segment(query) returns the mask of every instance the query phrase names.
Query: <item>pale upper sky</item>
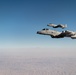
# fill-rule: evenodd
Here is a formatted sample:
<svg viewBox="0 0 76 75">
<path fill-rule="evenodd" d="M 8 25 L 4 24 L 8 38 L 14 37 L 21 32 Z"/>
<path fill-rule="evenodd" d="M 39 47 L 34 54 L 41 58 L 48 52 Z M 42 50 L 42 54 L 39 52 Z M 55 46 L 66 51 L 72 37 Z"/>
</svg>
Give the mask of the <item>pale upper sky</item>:
<svg viewBox="0 0 76 75">
<path fill-rule="evenodd" d="M 52 28 L 45 26 L 49 23 L 62 24 L 67 24 L 68 26 L 69 27 L 63 30 L 71 30 L 76 31 L 76 0 L 0 0 L 0 48 L 20 48 L 31 47 L 29 48 L 34 47 L 40 47 L 44 48 L 45 47 L 50 48 L 54 47 L 52 48 L 65 48 L 69 47 L 72 48 L 76 48 L 75 46 L 76 44 L 76 40 L 73 40 L 69 38 L 57 39 L 53 39 L 49 36 L 44 36 L 36 34 L 37 31 L 42 29 L 44 28 L 48 28 L 52 29 Z M 57 29 L 57 30 L 62 31 L 61 29 Z"/>
</svg>

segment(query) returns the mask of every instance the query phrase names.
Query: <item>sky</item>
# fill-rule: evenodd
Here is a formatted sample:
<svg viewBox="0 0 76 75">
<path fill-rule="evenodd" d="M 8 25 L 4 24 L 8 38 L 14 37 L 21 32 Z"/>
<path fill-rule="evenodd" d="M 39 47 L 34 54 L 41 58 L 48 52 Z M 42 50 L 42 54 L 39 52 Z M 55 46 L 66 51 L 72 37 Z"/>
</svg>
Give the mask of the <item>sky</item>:
<svg viewBox="0 0 76 75">
<path fill-rule="evenodd" d="M 75 44 L 76 46 L 76 40 L 75 40 L 68 38 L 57 39 L 53 39 L 49 36 L 40 35 L 36 34 L 36 32 L 44 28 L 54 29 L 50 27 L 47 27 L 48 22 L 49 23 L 62 24 L 67 24 L 68 26 L 65 30 L 69 30 L 76 31 L 76 0 L 0 0 L 0 48 L 46 48 L 44 47 L 49 48 L 75 48 L 76 50 Z M 55 30 L 62 31 L 62 29 L 61 29 L 57 29 Z"/>
</svg>

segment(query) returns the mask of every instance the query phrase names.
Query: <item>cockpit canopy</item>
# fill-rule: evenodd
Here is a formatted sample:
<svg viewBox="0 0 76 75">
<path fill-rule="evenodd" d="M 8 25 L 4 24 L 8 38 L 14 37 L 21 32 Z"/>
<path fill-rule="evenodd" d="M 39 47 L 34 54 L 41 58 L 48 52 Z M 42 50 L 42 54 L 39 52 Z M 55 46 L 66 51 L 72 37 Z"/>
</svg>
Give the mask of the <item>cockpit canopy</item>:
<svg viewBox="0 0 76 75">
<path fill-rule="evenodd" d="M 50 30 L 47 28 L 43 28 L 45 29 L 41 29 L 44 30 Z"/>
</svg>

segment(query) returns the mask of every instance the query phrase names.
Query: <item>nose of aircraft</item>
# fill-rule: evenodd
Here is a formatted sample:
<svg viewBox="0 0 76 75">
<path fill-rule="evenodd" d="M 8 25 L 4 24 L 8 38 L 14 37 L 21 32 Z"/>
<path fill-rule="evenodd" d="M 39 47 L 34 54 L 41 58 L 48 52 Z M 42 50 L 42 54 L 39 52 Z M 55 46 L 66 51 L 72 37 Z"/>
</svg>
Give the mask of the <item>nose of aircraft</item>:
<svg viewBox="0 0 76 75">
<path fill-rule="evenodd" d="M 39 34 L 39 31 L 37 31 L 37 34 Z"/>
<path fill-rule="evenodd" d="M 37 34 L 41 34 L 41 32 L 39 31 L 37 31 Z"/>
<path fill-rule="evenodd" d="M 49 24 L 46 25 L 49 26 Z"/>
</svg>

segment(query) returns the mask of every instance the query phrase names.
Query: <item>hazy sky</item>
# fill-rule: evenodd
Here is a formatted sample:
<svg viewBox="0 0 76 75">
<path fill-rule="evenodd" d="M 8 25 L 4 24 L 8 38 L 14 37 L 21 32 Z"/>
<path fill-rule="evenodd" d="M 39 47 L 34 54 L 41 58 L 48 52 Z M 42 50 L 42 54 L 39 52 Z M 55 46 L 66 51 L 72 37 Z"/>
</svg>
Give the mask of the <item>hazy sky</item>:
<svg viewBox="0 0 76 75">
<path fill-rule="evenodd" d="M 73 40 L 69 38 L 57 39 L 53 39 L 49 36 L 44 36 L 36 34 L 37 31 L 42 29 L 44 28 L 48 28 L 52 29 L 52 28 L 45 26 L 49 23 L 53 23 L 57 24 L 61 23 L 62 24 L 67 24 L 68 26 L 69 27 L 63 30 L 71 30 L 76 31 L 76 0 L 0 0 L 0 48 L 13 48 L 17 47 L 16 48 L 35 47 L 44 47 L 63 48 L 65 47 L 76 48 L 75 46 L 76 44 L 76 40 Z M 60 28 L 59 31 L 62 31 Z"/>
</svg>

